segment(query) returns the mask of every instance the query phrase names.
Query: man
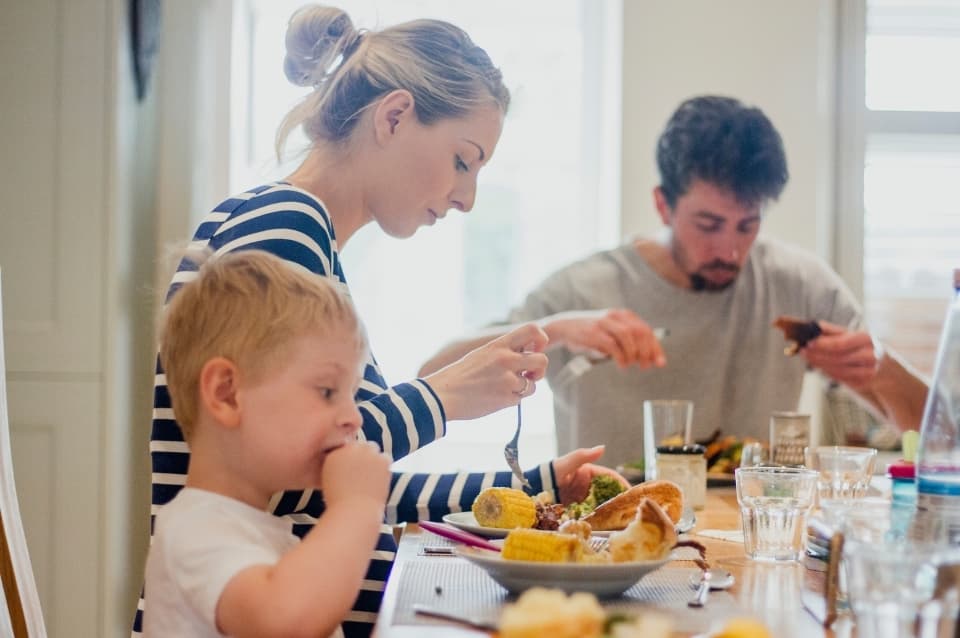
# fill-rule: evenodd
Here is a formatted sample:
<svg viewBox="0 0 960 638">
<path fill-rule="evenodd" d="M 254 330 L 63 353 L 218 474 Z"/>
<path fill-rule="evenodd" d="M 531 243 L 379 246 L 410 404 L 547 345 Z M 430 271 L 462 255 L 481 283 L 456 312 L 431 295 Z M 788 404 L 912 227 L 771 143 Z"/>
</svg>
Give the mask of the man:
<svg viewBox="0 0 960 638">
<path fill-rule="evenodd" d="M 761 110 L 726 97 L 702 96 L 685 101 L 673 114 L 658 141 L 657 160 L 661 181 L 654 191 L 654 203 L 666 231 L 658 238 L 638 238 L 611 250 L 596 253 L 549 276 L 508 318 L 509 323 L 537 320 L 550 338 L 548 377 L 554 394 L 559 451 L 605 442 L 609 464 L 642 459 L 641 404 L 647 398 L 681 398 L 695 401 L 693 435 L 698 439 L 716 430 L 766 440 L 771 411 L 797 409 L 805 370 L 811 366 L 856 393 L 873 411 L 904 428 L 919 428 L 927 386 L 892 354 L 877 345 L 863 326 L 862 309 L 839 277 L 817 257 L 774 240 L 757 237 L 767 203 L 778 198 L 789 177 L 781 137 Z M 770 326 L 782 314 L 818 321 L 823 333 L 793 356 L 785 355 L 783 334 Z M 511 327 L 504 324 L 448 346 L 424 365 L 421 374 L 436 370 Z M 569 362 L 582 352 L 608 356 L 612 362 L 594 364 L 584 371 L 583 358 Z M 666 328 L 669 335 L 659 342 L 653 328 Z"/>
</svg>

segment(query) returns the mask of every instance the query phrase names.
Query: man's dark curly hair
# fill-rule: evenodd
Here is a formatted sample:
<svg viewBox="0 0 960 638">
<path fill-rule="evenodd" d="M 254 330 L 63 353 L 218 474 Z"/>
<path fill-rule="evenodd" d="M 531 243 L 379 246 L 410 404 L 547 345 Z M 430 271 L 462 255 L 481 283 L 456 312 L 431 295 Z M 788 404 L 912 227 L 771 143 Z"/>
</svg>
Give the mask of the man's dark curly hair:
<svg viewBox="0 0 960 638">
<path fill-rule="evenodd" d="M 663 194 L 672 209 L 679 198 L 696 178 L 731 191 L 740 202 L 747 205 L 759 205 L 780 195 L 788 179 L 788 171 L 781 137 L 770 121 L 760 109 L 746 106 L 736 99 L 718 96 L 700 96 L 684 101 L 672 115 L 658 141 L 656 155 Z"/>
</svg>

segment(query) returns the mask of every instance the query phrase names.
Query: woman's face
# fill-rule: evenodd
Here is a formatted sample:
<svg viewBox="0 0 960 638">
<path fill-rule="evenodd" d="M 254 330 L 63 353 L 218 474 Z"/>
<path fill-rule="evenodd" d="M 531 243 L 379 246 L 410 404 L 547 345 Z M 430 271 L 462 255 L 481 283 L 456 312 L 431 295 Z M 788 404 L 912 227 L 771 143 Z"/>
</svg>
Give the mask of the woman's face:
<svg viewBox="0 0 960 638">
<path fill-rule="evenodd" d="M 490 160 L 502 130 L 503 114 L 499 107 L 493 105 L 480 108 L 465 117 L 441 120 L 428 126 L 420 123 L 412 113 L 396 122 L 390 144 L 385 147 L 377 178 L 379 187 L 373 190 L 373 197 L 368 203 L 371 215 L 387 234 L 400 238 L 412 236 L 420 226 L 433 224 L 451 209 L 467 212 L 474 206 L 479 170 Z"/>
</svg>

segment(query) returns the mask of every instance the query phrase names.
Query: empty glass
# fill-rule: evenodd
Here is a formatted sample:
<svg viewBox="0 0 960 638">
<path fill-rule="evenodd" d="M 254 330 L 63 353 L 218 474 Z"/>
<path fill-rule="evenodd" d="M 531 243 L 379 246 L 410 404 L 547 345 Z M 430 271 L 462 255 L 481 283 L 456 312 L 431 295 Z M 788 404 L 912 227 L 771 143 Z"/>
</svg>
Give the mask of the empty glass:
<svg viewBox="0 0 960 638">
<path fill-rule="evenodd" d="M 743 444 L 739 467 L 754 467 L 769 464 L 769 458 L 768 449 L 761 442 L 748 442 Z"/>
<path fill-rule="evenodd" d="M 740 506 L 746 554 L 752 559 L 767 561 L 794 561 L 799 559 L 804 549 L 804 536 L 807 514 L 813 502 L 818 472 L 805 468 L 765 467 L 739 468 L 735 469 L 735 478 L 738 502 Z"/>
<path fill-rule="evenodd" d="M 873 472 L 877 451 L 872 448 L 836 446 L 821 446 L 808 451 L 807 466 L 819 472 L 818 485 L 819 501 L 859 499 L 866 494 Z"/>
<path fill-rule="evenodd" d="M 644 462 L 645 475 L 647 480 L 658 478 L 656 467 L 657 448 L 667 446 L 681 446 L 691 443 L 691 431 L 694 402 L 687 400 L 645 400 L 643 404 Z"/>
</svg>

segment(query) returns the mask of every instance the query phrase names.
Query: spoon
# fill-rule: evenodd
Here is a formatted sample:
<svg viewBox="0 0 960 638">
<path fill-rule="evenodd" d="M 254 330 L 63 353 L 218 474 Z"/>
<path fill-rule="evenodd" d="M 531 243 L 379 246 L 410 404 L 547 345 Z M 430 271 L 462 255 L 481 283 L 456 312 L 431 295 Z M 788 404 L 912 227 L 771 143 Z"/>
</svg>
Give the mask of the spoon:
<svg viewBox="0 0 960 638">
<path fill-rule="evenodd" d="M 691 578 L 691 584 L 698 588 L 694 598 L 688 602 L 688 606 L 693 607 L 704 607 L 710 590 L 722 590 L 730 587 L 734 584 L 735 579 L 732 573 L 726 570 L 717 568 L 712 568 L 707 570 L 702 571 L 700 575 Z"/>
</svg>

